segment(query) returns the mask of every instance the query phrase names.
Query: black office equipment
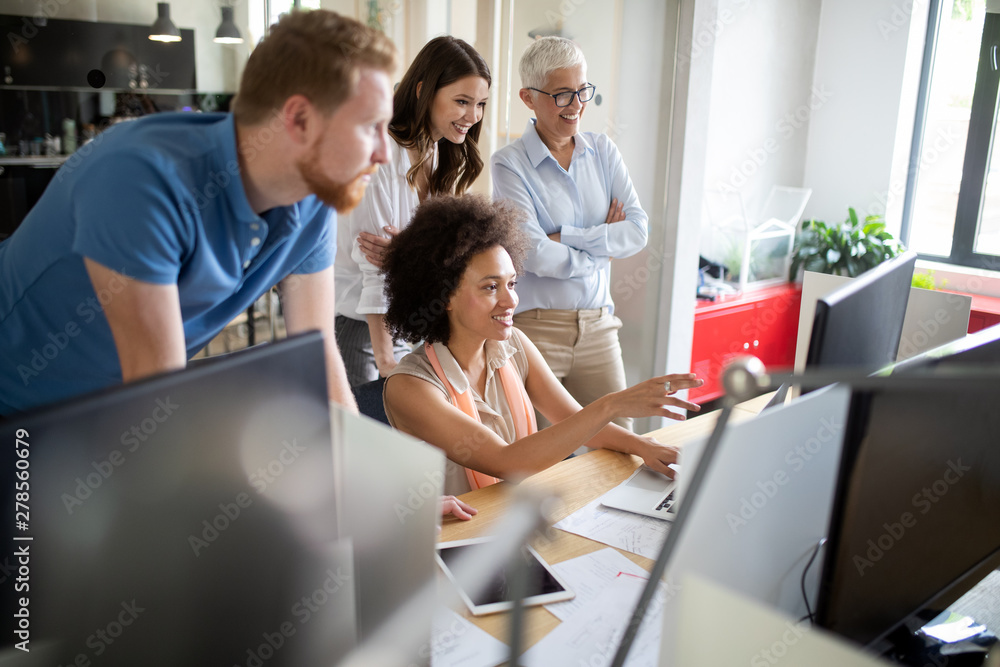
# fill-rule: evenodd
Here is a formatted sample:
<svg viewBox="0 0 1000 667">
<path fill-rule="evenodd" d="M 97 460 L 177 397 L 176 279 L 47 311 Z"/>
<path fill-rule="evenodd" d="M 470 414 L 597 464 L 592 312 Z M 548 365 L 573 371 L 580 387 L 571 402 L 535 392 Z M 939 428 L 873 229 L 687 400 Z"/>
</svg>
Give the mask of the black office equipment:
<svg viewBox="0 0 1000 667">
<path fill-rule="evenodd" d="M 161 89 L 177 89 L 192 90 L 197 89 L 194 29 L 181 29 L 182 41 L 175 43 L 164 43 L 148 39 L 150 26 L 106 22 L 70 20 L 44 17 L 40 8 L 34 16 L 0 15 L 0 28 L 7 37 L 0 50 L 0 66 L 4 66 L 9 86 L 100 88 L 115 90 L 142 91 Z M 104 75 L 101 80 L 88 75 L 97 69 Z"/>
<path fill-rule="evenodd" d="M 915 253 L 907 252 L 868 271 L 832 293 L 817 301 L 806 363 L 807 367 L 840 368 L 874 371 L 896 360 L 916 257 Z"/>
<path fill-rule="evenodd" d="M 26 606 L 30 613 L 30 655 L 13 647 L 20 638 L 6 632 L 0 655 L 16 664 L 84 664 L 121 665 L 240 664 L 334 664 L 353 641 L 350 558 L 337 545 L 333 462 L 322 337 L 316 332 L 117 388 L 0 422 L 2 495 L 5 563 L 17 564 L 17 548 L 30 552 L 30 591 L 20 592 L 13 576 L 0 583 L 5 619 Z M 16 525 L 13 490 L 17 471 L 28 471 L 30 516 Z M 19 464 L 14 441 L 26 442 L 27 464 Z"/>
<path fill-rule="evenodd" d="M 816 623 L 863 645 L 873 645 L 921 611 L 920 619 L 929 620 L 1000 564 L 1000 448 L 996 437 L 1000 430 L 1000 381 L 940 381 L 920 372 L 907 387 L 901 381 L 880 389 L 855 392 L 852 402 L 822 576 Z"/>
<path fill-rule="evenodd" d="M 853 371 L 874 372 L 896 361 L 908 302 L 916 254 L 907 252 L 870 270 L 817 301 L 813 321 L 806 361 L 807 369 L 849 369 Z M 789 386 L 782 384 L 764 410 L 785 403 Z"/>
</svg>

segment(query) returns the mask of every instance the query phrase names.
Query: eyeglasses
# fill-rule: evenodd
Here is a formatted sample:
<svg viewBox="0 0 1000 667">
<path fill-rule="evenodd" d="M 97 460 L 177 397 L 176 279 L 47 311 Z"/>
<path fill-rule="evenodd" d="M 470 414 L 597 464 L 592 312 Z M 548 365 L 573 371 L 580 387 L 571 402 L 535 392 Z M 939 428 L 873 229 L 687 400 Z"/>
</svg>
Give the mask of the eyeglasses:
<svg viewBox="0 0 1000 667">
<path fill-rule="evenodd" d="M 527 88 L 530 90 L 544 94 L 553 97 L 556 107 L 566 107 L 572 104 L 573 98 L 576 95 L 581 103 L 589 102 L 595 96 L 596 86 L 592 84 L 589 84 L 576 91 L 569 91 L 553 94 L 534 88 Z"/>
</svg>

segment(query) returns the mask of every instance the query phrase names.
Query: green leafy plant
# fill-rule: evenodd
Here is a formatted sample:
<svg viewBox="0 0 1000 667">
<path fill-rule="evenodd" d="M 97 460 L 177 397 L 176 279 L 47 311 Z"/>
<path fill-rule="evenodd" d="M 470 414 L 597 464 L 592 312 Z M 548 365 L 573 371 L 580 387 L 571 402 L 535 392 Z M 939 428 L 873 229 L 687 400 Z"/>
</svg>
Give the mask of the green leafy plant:
<svg viewBox="0 0 1000 667">
<path fill-rule="evenodd" d="M 849 218 L 842 223 L 832 225 L 816 220 L 806 220 L 794 243 L 789 279 L 793 281 L 797 279 L 800 269 L 823 273 L 853 277 L 861 274 L 887 260 L 895 257 L 904 249 L 886 229 L 884 219 L 878 215 L 867 216 L 863 221 L 859 219 L 854 208 L 849 208 Z"/>
<path fill-rule="evenodd" d="M 914 273 L 911 282 L 912 286 L 915 287 L 931 290 L 935 290 L 946 286 L 948 281 L 943 278 L 939 284 L 934 275 L 934 270 L 930 270 L 926 273 Z"/>
</svg>

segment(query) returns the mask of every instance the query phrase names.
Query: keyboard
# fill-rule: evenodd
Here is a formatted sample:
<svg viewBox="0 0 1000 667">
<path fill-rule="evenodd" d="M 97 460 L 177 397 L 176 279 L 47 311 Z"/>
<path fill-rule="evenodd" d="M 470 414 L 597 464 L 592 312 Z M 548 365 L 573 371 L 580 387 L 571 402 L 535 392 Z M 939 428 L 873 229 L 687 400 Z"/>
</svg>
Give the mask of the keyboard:
<svg viewBox="0 0 1000 667">
<path fill-rule="evenodd" d="M 665 510 L 669 512 L 673 512 L 673 509 L 675 492 L 671 491 L 667 496 L 665 496 L 655 508 L 655 511 Z"/>
</svg>

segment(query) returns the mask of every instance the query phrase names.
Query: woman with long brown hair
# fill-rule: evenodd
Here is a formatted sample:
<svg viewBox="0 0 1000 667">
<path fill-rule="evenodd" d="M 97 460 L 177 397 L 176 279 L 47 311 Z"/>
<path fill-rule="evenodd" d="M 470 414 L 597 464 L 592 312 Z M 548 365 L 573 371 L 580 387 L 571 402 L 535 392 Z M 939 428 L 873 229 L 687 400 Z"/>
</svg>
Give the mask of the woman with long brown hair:
<svg viewBox="0 0 1000 667">
<path fill-rule="evenodd" d="M 482 119 L 492 78 L 485 60 L 465 41 L 445 35 L 429 41 L 414 59 L 393 96 L 393 117 L 390 123 L 390 164 L 382 165 L 374 175 L 361 205 L 338 224 L 338 248 L 335 266 L 337 297 L 336 337 L 352 388 L 387 375 L 409 348 L 395 344 L 384 325 L 383 276 L 379 274 L 381 252 L 393 234 L 407 226 L 418 204 L 431 195 L 464 193 L 484 168 L 478 145 Z"/>
</svg>

